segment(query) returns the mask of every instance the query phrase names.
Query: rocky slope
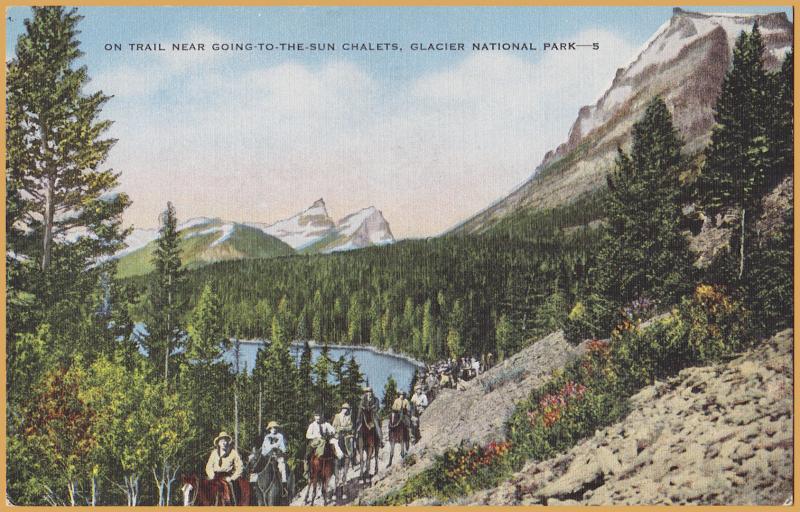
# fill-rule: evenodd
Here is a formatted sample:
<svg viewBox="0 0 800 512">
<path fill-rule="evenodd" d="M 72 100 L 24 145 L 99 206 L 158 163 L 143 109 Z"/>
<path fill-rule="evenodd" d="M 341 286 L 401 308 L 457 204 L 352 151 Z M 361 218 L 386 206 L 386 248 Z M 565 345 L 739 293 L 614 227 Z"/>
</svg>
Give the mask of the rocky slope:
<svg viewBox="0 0 800 512">
<path fill-rule="evenodd" d="M 595 104 L 581 108 L 565 143 L 546 155 L 529 180 L 513 192 L 455 229 L 455 233 L 469 233 L 485 231 L 500 219 L 521 208 L 546 208 L 568 203 L 582 194 L 596 189 L 604 184 L 606 174 L 611 167 L 619 146 L 625 147 L 629 141 L 632 124 L 642 115 L 647 104 L 653 97 L 660 95 L 673 113 L 674 121 L 685 141 L 684 154 L 691 155 L 698 153 L 707 143 L 713 123 L 713 107 L 725 73 L 729 67 L 735 41 L 741 31 L 751 29 L 754 22 L 758 21 L 766 47 L 765 65 L 770 69 L 778 68 L 786 52 L 792 45 L 792 24 L 783 13 L 759 15 L 705 14 L 684 11 L 676 8 L 671 19 L 659 29 L 630 64 L 617 70 L 611 86 Z"/>
<path fill-rule="evenodd" d="M 388 470 L 383 470 L 374 481 L 373 486 L 363 490 L 358 497 L 357 504 L 367 504 L 400 487 L 406 479 L 430 466 L 435 456 L 444 452 L 447 448 L 456 446 L 464 440 L 481 444 L 503 439 L 505 422 L 513 411 L 516 403 L 526 397 L 532 388 L 541 385 L 555 369 L 563 367 L 567 362 L 578 355 L 578 351 L 567 343 L 560 332 L 545 337 L 469 382 L 464 390 L 442 390 L 421 418 L 421 441 L 410 449 L 408 460 L 415 460 L 413 465 L 396 464 Z"/>
<path fill-rule="evenodd" d="M 673 379 L 645 388 L 631 399 L 631 413 L 622 421 L 599 431 L 563 455 L 541 462 L 531 462 L 500 487 L 463 498 L 456 503 L 500 505 L 520 504 L 571 505 L 708 504 L 779 505 L 791 497 L 793 473 L 792 394 L 792 330 L 785 330 L 754 350 L 726 364 L 686 369 Z"/>
</svg>

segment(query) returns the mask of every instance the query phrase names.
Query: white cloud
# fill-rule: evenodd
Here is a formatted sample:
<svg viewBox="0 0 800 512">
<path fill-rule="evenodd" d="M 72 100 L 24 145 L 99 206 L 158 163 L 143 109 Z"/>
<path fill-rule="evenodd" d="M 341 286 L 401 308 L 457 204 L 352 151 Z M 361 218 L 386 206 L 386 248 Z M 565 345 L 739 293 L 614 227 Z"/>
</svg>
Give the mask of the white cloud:
<svg viewBox="0 0 800 512">
<path fill-rule="evenodd" d="M 215 32 L 205 27 L 195 26 L 176 38 L 164 39 L 150 42 L 150 44 L 159 44 L 166 50 L 150 52 L 139 52 L 130 50 L 126 43 L 124 50 L 125 62 L 94 76 L 92 86 L 101 89 L 106 93 L 125 98 L 138 98 L 150 96 L 174 84 L 183 74 L 196 73 L 199 68 L 205 68 L 202 72 L 208 72 L 215 63 L 219 62 L 221 54 L 210 50 L 209 45 L 213 42 L 221 42 L 225 39 Z M 173 50 L 172 43 L 204 43 L 206 50 L 202 51 L 188 50 Z"/>
<path fill-rule="evenodd" d="M 616 68 L 629 58 L 636 48 L 608 32 L 597 30 L 580 33 L 571 39 L 601 43 L 601 51 L 584 49 L 571 53 L 545 53 L 537 61 L 519 53 L 471 53 L 451 67 L 422 75 L 410 83 L 387 83 L 352 62 L 337 60 L 314 66 L 293 62 L 264 67 L 236 76 L 224 76 L 206 68 L 195 68 L 185 95 L 158 119 L 144 116 L 118 123 L 120 143 L 114 151 L 115 167 L 124 170 L 122 180 L 135 201 L 132 211 L 139 225 L 148 224 L 141 219 L 155 218 L 156 206 L 170 197 L 185 217 L 209 215 L 238 220 L 272 221 L 300 210 L 322 195 L 336 216 L 370 204 L 381 208 L 398 236 L 434 235 L 488 205 L 530 175 L 546 151 L 563 142 L 581 104 L 594 103 L 610 84 Z"/>
</svg>

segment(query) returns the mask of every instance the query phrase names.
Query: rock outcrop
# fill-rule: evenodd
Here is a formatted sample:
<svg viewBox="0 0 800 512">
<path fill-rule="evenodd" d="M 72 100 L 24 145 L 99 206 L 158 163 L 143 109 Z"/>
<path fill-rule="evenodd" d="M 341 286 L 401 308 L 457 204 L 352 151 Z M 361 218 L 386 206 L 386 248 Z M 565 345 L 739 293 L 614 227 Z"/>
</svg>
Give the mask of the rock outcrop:
<svg viewBox="0 0 800 512">
<path fill-rule="evenodd" d="M 430 466 L 436 456 L 464 441 L 483 444 L 504 438 L 504 425 L 518 401 L 526 398 L 532 389 L 541 385 L 549 378 L 553 370 L 563 367 L 569 361 L 577 356 L 577 350 L 566 342 L 561 331 L 549 335 L 523 350 L 469 382 L 462 390 L 442 390 L 423 415 L 421 419 L 422 440 L 411 448 L 407 460 L 415 463 L 398 464 L 378 474 L 372 487 L 363 490 L 358 499 L 358 504 L 368 504 L 402 486 L 406 479 Z"/>
<path fill-rule="evenodd" d="M 726 364 L 686 369 L 674 378 L 645 388 L 631 399 L 631 413 L 622 421 L 599 431 L 564 454 L 549 460 L 530 463 L 499 487 L 458 500 L 457 504 L 509 505 L 514 504 L 574 505 L 704 504 L 779 505 L 791 498 L 793 474 L 792 391 L 792 330 L 785 330 L 752 351 Z"/>
<path fill-rule="evenodd" d="M 508 195 L 466 221 L 451 232 L 458 233 L 484 232 L 504 217 L 521 209 L 545 209 L 569 203 L 580 196 L 604 186 L 607 172 L 612 168 L 618 147 L 626 148 L 630 141 L 632 125 L 641 117 L 652 98 L 661 95 L 672 113 L 674 123 L 685 142 L 684 155 L 696 155 L 707 144 L 714 121 L 713 109 L 724 76 L 732 61 L 732 54 L 736 39 L 743 30 L 750 31 L 754 23 L 758 22 L 766 48 L 763 64 L 771 71 L 779 68 L 785 54 L 792 46 L 793 23 L 782 13 L 759 15 L 700 13 L 676 9 L 671 18 L 644 45 L 640 53 L 626 67 L 618 69 L 611 86 L 595 104 L 581 108 L 565 142 L 547 154 L 530 179 Z"/>
</svg>

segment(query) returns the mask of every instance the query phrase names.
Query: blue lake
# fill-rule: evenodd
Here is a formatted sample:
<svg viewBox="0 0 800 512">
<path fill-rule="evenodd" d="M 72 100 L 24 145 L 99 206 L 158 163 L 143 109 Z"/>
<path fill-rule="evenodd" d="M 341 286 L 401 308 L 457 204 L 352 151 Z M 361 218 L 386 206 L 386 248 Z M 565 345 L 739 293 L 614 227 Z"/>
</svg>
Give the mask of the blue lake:
<svg viewBox="0 0 800 512">
<path fill-rule="evenodd" d="M 391 354 L 381 353 L 367 348 L 332 346 L 329 350 L 329 357 L 335 362 L 342 354 L 348 361 L 352 355 L 358 363 L 362 373 L 378 398 L 382 400 L 384 387 L 390 375 L 394 378 L 400 390 L 408 390 L 416 368 L 415 364 L 408 360 Z M 241 342 L 240 355 L 240 369 L 251 371 L 255 364 L 257 351 L 263 342 L 259 340 L 250 340 Z M 303 348 L 303 343 L 293 343 L 290 351 L 298 364 Z M 312 360 L 316 362 L 321 352 L 321 345 L 312 345 Z M 225 354 L 226 361 L 234 362 L 233 350 Z"/>
</svg>

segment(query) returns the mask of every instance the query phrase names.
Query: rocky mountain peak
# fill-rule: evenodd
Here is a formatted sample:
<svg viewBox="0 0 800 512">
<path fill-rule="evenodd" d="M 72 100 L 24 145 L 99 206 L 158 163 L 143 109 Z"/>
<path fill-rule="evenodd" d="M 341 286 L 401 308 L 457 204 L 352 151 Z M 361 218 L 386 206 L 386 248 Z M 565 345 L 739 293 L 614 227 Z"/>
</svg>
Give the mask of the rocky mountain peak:
<svg viewBox="0 0 800 512">
<path fill-rule="evenodd" d="M 569 203 L 581 195 L 603 186 L 607 172 L 611 169 L 618 147 L 628 147 L 632 124 L 641 117 L 649 101 L 656 96 L 662 97 L 672 112 L 674 123 L 685 142 L 684 153 L 690 155 L 698 153 L 707 144 L 714 121 L 713 110 L 723 79 L 730 66 L 735 42 L 741 32 L 752 30 L 754 23 L 758 22 L 765 46 L 764 65 L 769 70 L 778 69 L 793 42 L 793 26 L 784 13 L 758 14 L 700 13 L 676 8 L 672 15 L 643 45 L 632 60 L 618 69 L 610 86 L 594 104 L 581 107 L 564 143 L 547 153 L 528 181 L 507 196 L 462 224 L 454 231 L 477 232 L 485 230 L 501 218 L 522 208 L 548 208 Z"/>
</svg>

